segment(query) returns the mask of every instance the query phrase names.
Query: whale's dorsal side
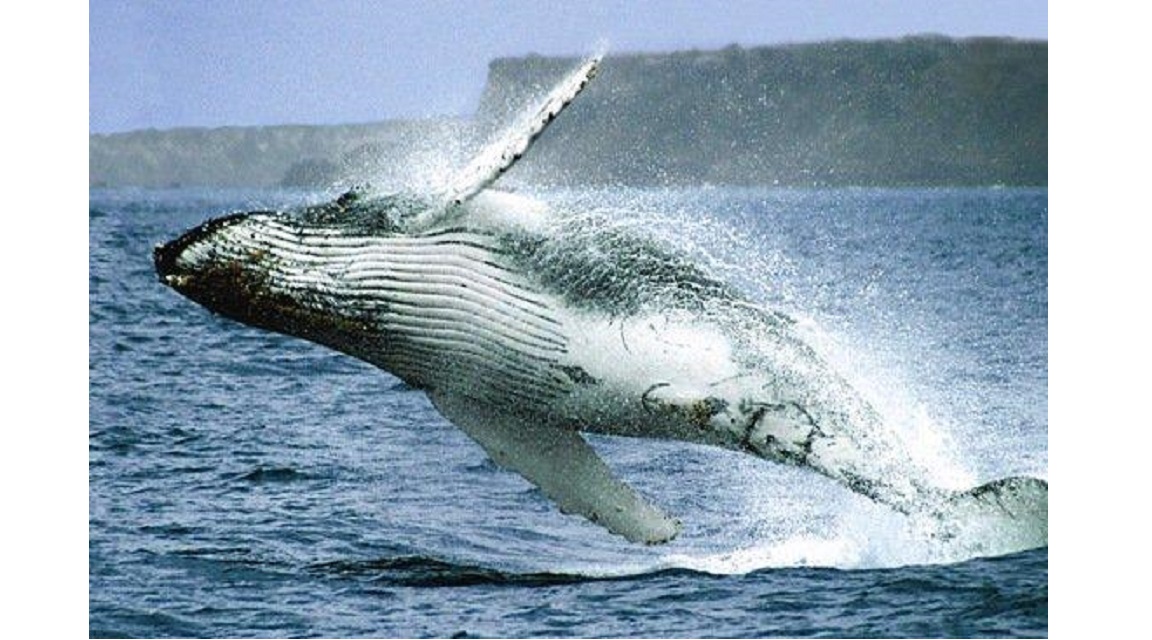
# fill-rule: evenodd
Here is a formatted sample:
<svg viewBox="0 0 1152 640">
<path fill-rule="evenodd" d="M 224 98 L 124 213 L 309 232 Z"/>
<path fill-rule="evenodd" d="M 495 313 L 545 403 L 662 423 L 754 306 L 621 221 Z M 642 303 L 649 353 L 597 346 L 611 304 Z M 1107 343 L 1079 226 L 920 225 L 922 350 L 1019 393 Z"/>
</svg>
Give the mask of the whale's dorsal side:
<svg viewBox="0 0 1152 640">
<path fill-rule="evenodd" d="M 632 488 L 614 476 L 610 469 L 578 432 L 519 418 L 510 412 L 493 412 L 452 395 L 433 393 L 429 394 L 438 410 L 483 447 L 491 459 L 502 467 L 515 471 L 536 486 L 565 513 L 578 514 L 633 542 L 657 544 L 669 541 L 679 533 L 682 525 L 645 500 Z"/>
</svg>

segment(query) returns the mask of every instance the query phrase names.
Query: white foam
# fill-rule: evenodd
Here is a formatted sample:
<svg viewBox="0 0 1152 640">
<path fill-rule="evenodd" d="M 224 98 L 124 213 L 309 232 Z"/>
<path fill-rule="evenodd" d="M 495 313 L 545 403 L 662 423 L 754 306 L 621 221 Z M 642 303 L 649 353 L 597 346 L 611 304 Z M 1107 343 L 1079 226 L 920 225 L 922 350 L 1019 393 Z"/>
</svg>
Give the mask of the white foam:
<svg viewBox="0 0 1152 640">
<path fill-rule="evenodd" d="M 660 569 L 680 568 L 718 575 L 744 574 L 767 568 L 807 567 L 852 567 L 858 564 L 860 551 L 852 539 L 801 535 L 777 543 L 700 556 L 673 554 L 662 559 Z"/>
</svg>

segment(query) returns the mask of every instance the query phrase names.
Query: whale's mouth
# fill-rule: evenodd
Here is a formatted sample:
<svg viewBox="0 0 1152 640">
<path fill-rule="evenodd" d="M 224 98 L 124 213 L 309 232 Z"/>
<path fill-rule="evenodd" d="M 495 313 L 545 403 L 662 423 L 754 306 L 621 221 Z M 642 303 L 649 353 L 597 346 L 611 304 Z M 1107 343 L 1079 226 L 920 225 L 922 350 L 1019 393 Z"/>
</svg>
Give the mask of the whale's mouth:
<svg viewBox="0 0 1152 640">
<path fill-rule="evenodd" d="M 210 241 L 216 233 L 227 227 L 241 222 L 251 214 L 239 213 L 209 220 L 169 242 L 155 246 L 153 250 L 153 259 L 156 272 L 161 282 L 179 291 L 187 289 L 193 282 L 196 276 L 196 271 L 184 257 L 189 248 Z"/>
<path fill-rule="evenodd" d="M 274 284 L 278 276 L 268 258 L 267 251 L 241 247 L 236 242 L 240 234 L 255 236 L 262 220 L 270 216 L 267 212 L 251 212 L 230 215 L 210 220 L 190 230 L 171 241 L 154 247 L 153 259 L 158 279 L 182 295 L 218 314 L 252 325 L 276 331 L 287 332 L 286 323 L 298 322 L 302 313 L 307 310 L 300 300 L 277 289 Z"/>
<path fill-rule="evenodd" d="M 153 249 L 153 260 L 156 272 L 161 282 L 173 287 L 181 276 L 177 261 L 178 256 L 183 252 L 185 235 L 166 243 L 156 245 Z"/>
</svg>

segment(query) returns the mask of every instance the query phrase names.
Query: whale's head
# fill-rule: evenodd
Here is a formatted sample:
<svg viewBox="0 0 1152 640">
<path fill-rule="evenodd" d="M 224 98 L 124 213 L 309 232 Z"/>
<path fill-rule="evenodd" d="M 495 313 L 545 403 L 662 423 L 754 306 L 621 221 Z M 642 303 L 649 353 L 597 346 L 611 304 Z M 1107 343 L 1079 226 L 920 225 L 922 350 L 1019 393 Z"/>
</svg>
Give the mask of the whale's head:
<svg viewBox="0 0 1152 640">
<path fill-rule="evenodd" d="M 205 222 L 166 244 L 155 247 L 153 257 L 159 280 L 186 297 L 216 313 L 248 325 L 306 339 L 345 351 L 355 351 L 357 342 L 373 331 L 370 305 L 360 301 L 341 274 L 347 267 L 355 242 L 332 226 L 308 221 L 286 213 L 262 211 L 224 216 Z"/>
<path fill-rule="evenodd" d="M 428 388 L 434 383 L 468 386 L 476 380 L 506 379 L 508 388 L 540 385 L 527 379 L 551 380 L 550 367 L 565 343 L 552 309 L 515 262 L 500 233 L 459 226 L 413 231 L 403 222 L 422 211 L 421 203 L 388 197 L 358 202 L 344 200 L 301 210 L 235 214 L 211 220 L 154 249 L 154 264 L 161 282 L 213 312 L 247 325 L 319 343 L 393 372 L 413 386 Z"/>
</svg>

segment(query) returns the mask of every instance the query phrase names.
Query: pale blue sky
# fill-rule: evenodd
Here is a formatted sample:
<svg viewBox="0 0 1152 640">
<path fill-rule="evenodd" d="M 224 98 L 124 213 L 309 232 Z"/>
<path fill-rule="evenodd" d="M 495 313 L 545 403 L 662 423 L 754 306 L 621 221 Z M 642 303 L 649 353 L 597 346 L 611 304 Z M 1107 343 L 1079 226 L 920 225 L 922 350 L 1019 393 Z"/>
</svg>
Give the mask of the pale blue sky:
<svg viewBox="0 0 1152 640">
<path fill-rule="evenodd" d="M 445 2 L 437 0 L 358 2 L 345 1 L 209 0 L 186 2 L 131 0 L 91 0 L 89 7 L 89 132 L 101 133 L 156 127 L 362 122 L 394 118 L 471 114 L 476 107 L 491 58 L 532 53 L 580 55 L 606 39 L 611 52 L 718 48 L 734 43 L 747 46 L 844 38 L 875 38 L 930 33 L 958 36 L 988 35 L 1047 40 L 1047 2 L 1031 0 L 768 0 L 759 2 L 604 0 L 550 2 L 539 0 Z"/>
</svg>

